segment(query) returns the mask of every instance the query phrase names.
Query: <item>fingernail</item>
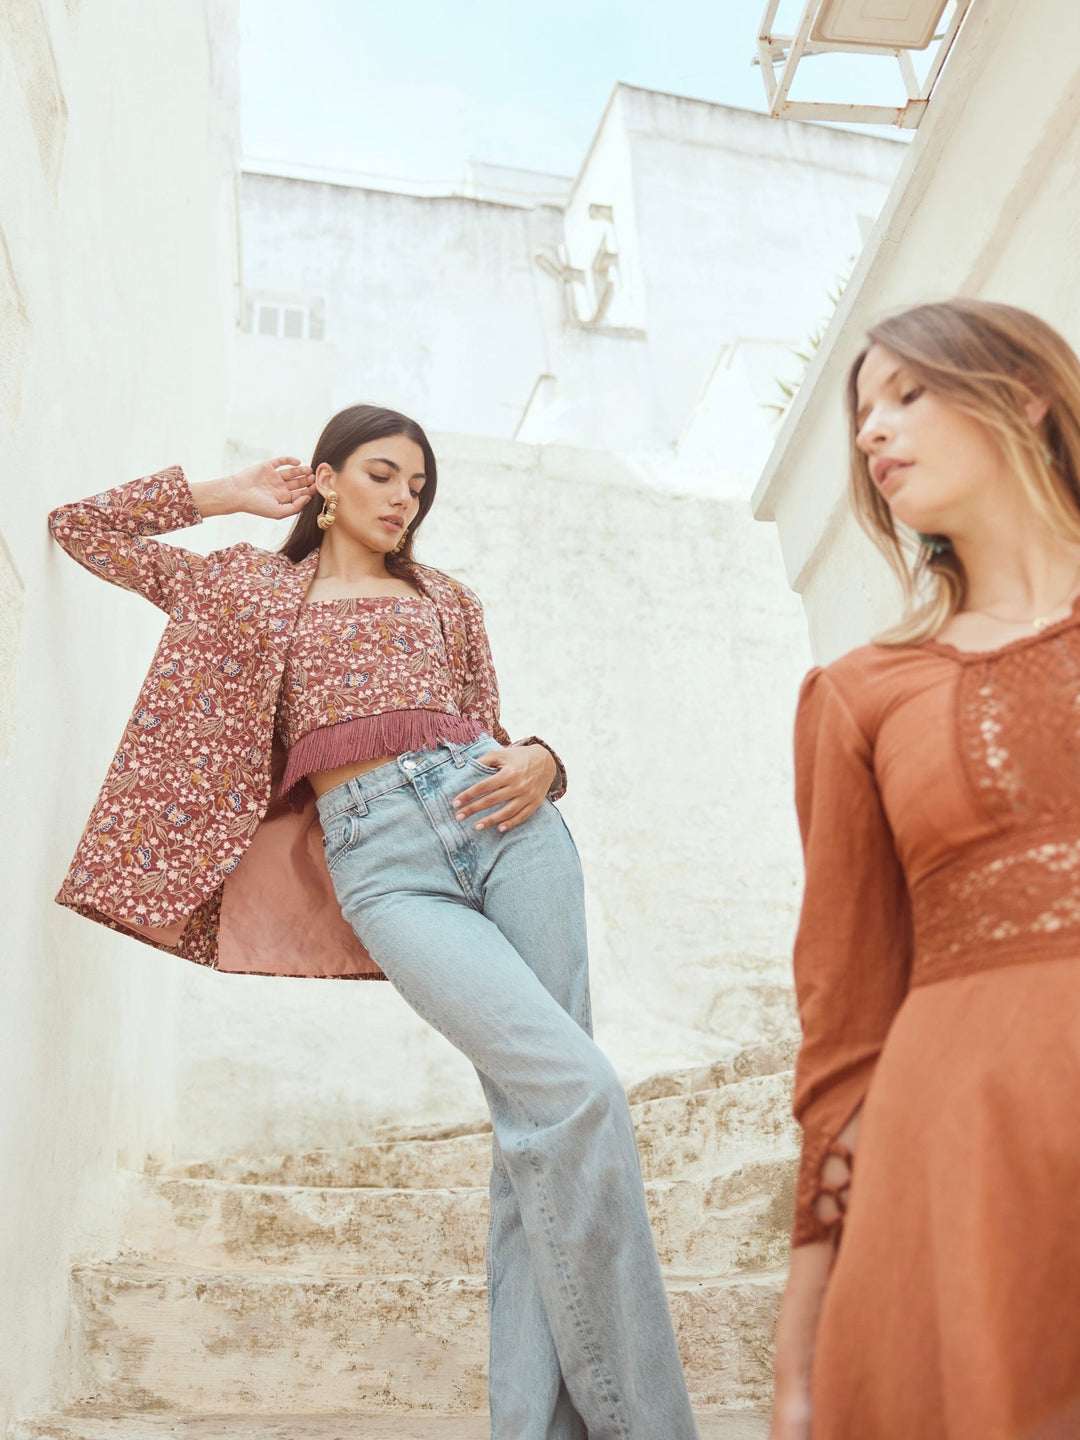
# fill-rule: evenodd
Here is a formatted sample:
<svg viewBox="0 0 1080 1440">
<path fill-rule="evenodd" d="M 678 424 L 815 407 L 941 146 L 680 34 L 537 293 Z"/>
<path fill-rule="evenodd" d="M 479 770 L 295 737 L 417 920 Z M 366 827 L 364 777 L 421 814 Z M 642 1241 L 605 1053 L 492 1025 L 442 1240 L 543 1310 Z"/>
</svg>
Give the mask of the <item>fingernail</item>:
<svg viewBox="0 0 1080 1440">
<path fill-rule="evenodd" d="M 475 824 L 474 828 L 478 831 L 482 831 L 484 827 L 484 822 L 480 821 Z"/>
<path fill-rule="evenodd" d="M 507 824 L 502 824 L 498 827 L 500 832 L 505 832 L 507 828 Z"/>
</svg>

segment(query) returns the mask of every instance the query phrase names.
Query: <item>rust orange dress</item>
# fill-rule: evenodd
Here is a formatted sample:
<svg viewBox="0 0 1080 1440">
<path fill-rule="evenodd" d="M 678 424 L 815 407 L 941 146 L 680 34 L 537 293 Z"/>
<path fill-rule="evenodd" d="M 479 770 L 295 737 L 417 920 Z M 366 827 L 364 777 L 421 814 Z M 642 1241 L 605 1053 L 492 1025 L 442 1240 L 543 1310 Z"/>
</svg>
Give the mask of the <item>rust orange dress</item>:
<svg viewBox="0 0 1080 1440">
<path fill-rule="evenodd" d="M 803 1038 L 796 1073 L 795 1112 L 804 1134 L 793 1240 L 797 1246 L 832 1234 L 815 1209 L 829 1146 L 862 1106 L 848 1207 L 820 1318 L 813 1379 L 813 1440 L 1063 1440 L 1080 1437 L 1080 603 L 1065 621 L 997 650 L 970 654 L 943 643 L 860 649 L 806 677 L 796 723 L 796 791 L 808 873 L 794 959 Z"/>
</svg>

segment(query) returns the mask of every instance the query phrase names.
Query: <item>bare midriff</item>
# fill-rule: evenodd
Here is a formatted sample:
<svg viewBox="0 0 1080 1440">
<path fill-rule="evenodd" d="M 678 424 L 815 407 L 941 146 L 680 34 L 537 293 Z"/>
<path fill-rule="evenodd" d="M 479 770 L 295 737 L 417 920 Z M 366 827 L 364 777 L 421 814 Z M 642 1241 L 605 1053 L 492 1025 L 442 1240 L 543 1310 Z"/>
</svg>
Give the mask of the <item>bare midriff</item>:
<svg viewBox="0 0 1080 1440">
<path fill-rule="evenodd" d="M 331 769 L 309 773 L 306 777 L 312 789 L 317 797 L 342 784 L 379 766 L 389 763 L 398 757 L 392 755 L 386 755 L 378 758 L 357 760 Z"/>
</svg>

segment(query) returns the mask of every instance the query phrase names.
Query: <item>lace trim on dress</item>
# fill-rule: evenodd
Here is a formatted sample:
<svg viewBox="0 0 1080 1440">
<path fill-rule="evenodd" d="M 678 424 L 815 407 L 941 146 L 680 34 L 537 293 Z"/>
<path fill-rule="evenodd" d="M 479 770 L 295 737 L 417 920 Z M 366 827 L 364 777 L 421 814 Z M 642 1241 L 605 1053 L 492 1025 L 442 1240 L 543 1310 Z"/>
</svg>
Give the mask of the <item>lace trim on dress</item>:
<svg viewBox="0 0 1080 1440">
<path fill-rule="evenodd" d="M 991 653 L 962 667 L 956 715 L 958 744 L 969 787 L 998 830 L 993 839 L 966 848 L 957 858 L 912 886 L 915 957 L 911 984 L 918 985 L 1001 964 L 1080 952 L 1080 824 L 1075 802 L 1080 786 L 1080 632 L 1074 626 L 1032 644 Z"/>
<path fill-rule="evenodd" d="M 1014 652 L 1009 648 L 963 667 L 960 680 L 957 709 L 958 742 L 970 786 L 990 815 L 1005 827 L 1045 823 L 1071 814 L 1080 786 L 1080 632 L 1074 627 Z"/>
<path fill-rule="evenodd" d="M 912 905 L 915 933 L 915 953 L 911 984 L 916 986 L 999 965 L 1046 958 L 1048 953 L 1075 957 L 1080 950 L 1080 820 L 1058 821 L 1026 836 L 1029 844 L 1017 851 L 1017 836 L 1011 833 L 974 848 L 912 888 Z"/>
</svg>

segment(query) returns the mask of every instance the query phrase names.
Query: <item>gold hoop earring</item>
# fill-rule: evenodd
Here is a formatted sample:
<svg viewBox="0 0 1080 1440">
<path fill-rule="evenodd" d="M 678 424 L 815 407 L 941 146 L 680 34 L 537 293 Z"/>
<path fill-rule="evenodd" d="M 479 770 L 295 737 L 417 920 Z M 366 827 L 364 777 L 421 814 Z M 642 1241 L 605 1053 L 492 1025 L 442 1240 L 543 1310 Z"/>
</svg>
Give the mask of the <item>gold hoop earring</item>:
<svg viewBox="0 0 1080 1440">
<path fill-rule="evenodd" d="M 316 522 L 319 528 L 324 531 L 331 527 L 335 521 L 338 498 L 336 491 L 330 490 L 324 498 L 324 505 L 322 510 L 316 518 Z"/>
</svg>

